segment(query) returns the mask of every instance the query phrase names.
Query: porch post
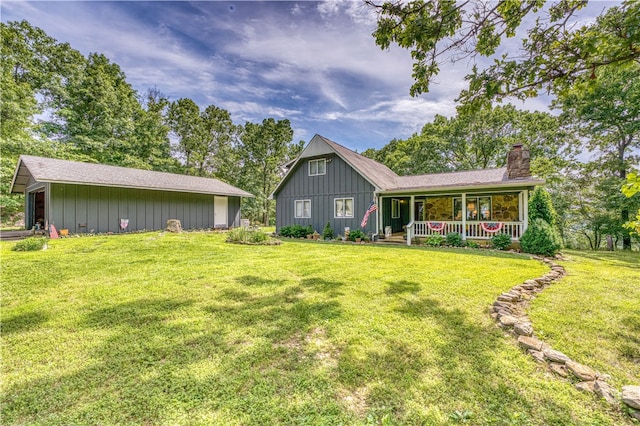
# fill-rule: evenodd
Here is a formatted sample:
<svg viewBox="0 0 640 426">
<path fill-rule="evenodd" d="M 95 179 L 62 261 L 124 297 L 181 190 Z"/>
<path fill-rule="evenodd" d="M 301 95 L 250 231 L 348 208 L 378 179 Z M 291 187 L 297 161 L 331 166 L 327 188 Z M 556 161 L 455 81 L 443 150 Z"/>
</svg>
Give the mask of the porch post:
<svg viewBox="0 0 640 426">
<path fill-rule="evenodd" d="M 416 196 L 412 195 L 410 197 L 410 222 L 414 220 L 415 214 L 415 197 Z"/>
<path fill-rule="evenodd" d="M 413 223 L 415 214 L 415 196 L 411 194 L 409 203 L 410 203 L 409 209 L 410 215 L 409 219 L 409 223 Z M 415 225 L 414 223 L 413 228 L 411 233 L 407 232 L 407 244 L 410 245 L 412 244 L 413 235 L 415 235 Z"/>
<path fill-rule="evenodd" d="M 525 189 L 523 192 L 523 228 L 522 232 L 524 233 L 527 230 L 528 226 L 528 189 Z"/>
<path fill-rule="evenodd" d="M 467 214 L 466 197 L 466 193 L 462 193 L 462 230 L 461 234 L 462 240 L 466 240 L 466 218 Z"/>
<path fill-rule="evenodd" d="M 381 213 L 382 206 L 380 200 L 381 202 L 381 198 L 380 196 L 374 195 L 374 201 L 378 207 L 375 212 L 376 216 L 376 228 L 374 234 L 378 234 L 378 241 L 381 237 L 380 235 L 381 225 Z"/>
</svg>

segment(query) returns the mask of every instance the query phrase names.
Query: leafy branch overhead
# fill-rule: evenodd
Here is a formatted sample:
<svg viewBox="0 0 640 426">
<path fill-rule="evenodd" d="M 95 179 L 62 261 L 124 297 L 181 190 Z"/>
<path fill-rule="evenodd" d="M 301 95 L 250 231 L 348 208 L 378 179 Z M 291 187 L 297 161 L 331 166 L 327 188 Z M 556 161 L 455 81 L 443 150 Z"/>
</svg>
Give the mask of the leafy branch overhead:
<svg viewBox="0 0 640 426">
<path fill-rule="evenodd" d="M 412 97 L 428 92 L 443 63 L 465 59 L 474 59 L 479 55 L 493 60 L 493 64 L 483 69 L 474 66 L 466 78 L 469 83 L 468 89 L 462 91 L 459 100 L 465 104 L 512 97 L 523 99 L 536 96 L 540 90 L 561 91 L 579 78 L 594 76 L 595 70 L 606 65 L 640 62 L 640 2 L 628 1 L 608 9 L 592 23 L 578 26 L 576 12 L 588 3 L 580 0 L 559 0 L 547 8 L 543 0 L 482 2 L 444 0 L 376 3 L 372 0 L 365 1 L 378 12 L 377 27 L 373 34 L 377 44 L 385 50 L 393 43 L 412 52 L 414 83 L 409 90 Z M 519 51 L 497 55 L 503 40 L 516 36 L 518 30 L 527 32 Z M 523 29 L 534 18 L 534 23 Z"/>
</svg>

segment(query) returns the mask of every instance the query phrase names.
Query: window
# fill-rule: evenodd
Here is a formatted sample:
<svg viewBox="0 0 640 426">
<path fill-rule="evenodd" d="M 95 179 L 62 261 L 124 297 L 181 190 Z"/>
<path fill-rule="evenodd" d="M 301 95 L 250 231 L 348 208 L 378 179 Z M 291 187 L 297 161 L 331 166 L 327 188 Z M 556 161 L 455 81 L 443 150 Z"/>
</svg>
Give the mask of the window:
<svg viewBox="0 0 640 426">
<path fill-rule="evenodd" d="M 311 201 L 309 200 L 296 200 L 295 203 L 295 218 L 310 218 L 311 216 Z"/>
<path fill-rule="evenodd" d="M 479 197 L 478 200 L 479 211 L 480 217 L 479 215 L 480 220 L 491 220 L 491 197 Z"/>
<path fill-rule="evenodd" d="M 335 198 L 334 201 L 334 218 L 354 218 L 353 212 L 353 208 L 354 198 Z"/>
<path fill-rule="evenodd" d="M 309 163 L 309 176 L 313 176 L 322 175 L 326 174 L 326 159 L 322 158 L 324 159 L 310 160 Z"/>
<path fill-rule="evenodd" d="M 492 211 L 491 204 L 491 197 L 487 196 L 483 197 L 466 197 L 466 220 L 474 221 L 479 220 L 485 221 L 486 220 L 491 220 L 492 216 L 491 211 Z M 454 220 L 462 220 L 462 198 L 454 198 L 453 203 Z"/>
<path fill-rule="evenodd" d="M 391 202 L 391 215 L 392 219 L 396 219 L 400 218 L 400 200 L 398 199 L 392 199 Z"/>
</svg>

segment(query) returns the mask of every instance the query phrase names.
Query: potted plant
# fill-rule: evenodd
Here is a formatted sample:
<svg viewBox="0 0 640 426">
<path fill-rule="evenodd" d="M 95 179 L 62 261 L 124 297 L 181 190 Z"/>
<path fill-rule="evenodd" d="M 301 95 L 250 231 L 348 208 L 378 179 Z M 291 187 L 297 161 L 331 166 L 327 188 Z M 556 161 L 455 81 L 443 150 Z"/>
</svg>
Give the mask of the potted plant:
<svg viewBox="0 0 640 426">
<path fill-rule="evenodd" d="M 352 231 L 351 231 L 349 235 L 349 240 L 351 241 L 360 242 L 366 238 L 366 234 L 361 230 L 357 229 Z"/>
<path fill-rule="evenodd" d="M 330 225 L 330 222 L 327 222 L 327 223 L 323 230 L 323 236 L 326 241 L 333 239 L 334 235 L 334 232 Z"/>
</svg>

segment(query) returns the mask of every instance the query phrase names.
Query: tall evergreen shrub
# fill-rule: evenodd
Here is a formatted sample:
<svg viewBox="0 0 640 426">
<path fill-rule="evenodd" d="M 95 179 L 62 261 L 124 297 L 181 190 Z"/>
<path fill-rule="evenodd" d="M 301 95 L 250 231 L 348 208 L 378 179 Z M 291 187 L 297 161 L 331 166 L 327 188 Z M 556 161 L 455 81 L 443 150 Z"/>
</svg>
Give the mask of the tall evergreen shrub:
<svg viewBox="0 0 640 426">
<path fill-rule="evenodd" d="M 540 218 L 553 227 L 556 225 L 556 213 L 549 194 L 543 187 L 538 186 L 535 189 L 529 201 L 529 221 L 532 222 L 536 219 Z"/>
<path fill-rule="evenodd" d="M 537 218 L 532 221 L 527 229 L 520 239 L 521 250 L 528 253 L 546 256 L 553 256 L 561 249 L 561 240 L 556 230 L 549 224 L 541 218 Z"/>
</svg>

